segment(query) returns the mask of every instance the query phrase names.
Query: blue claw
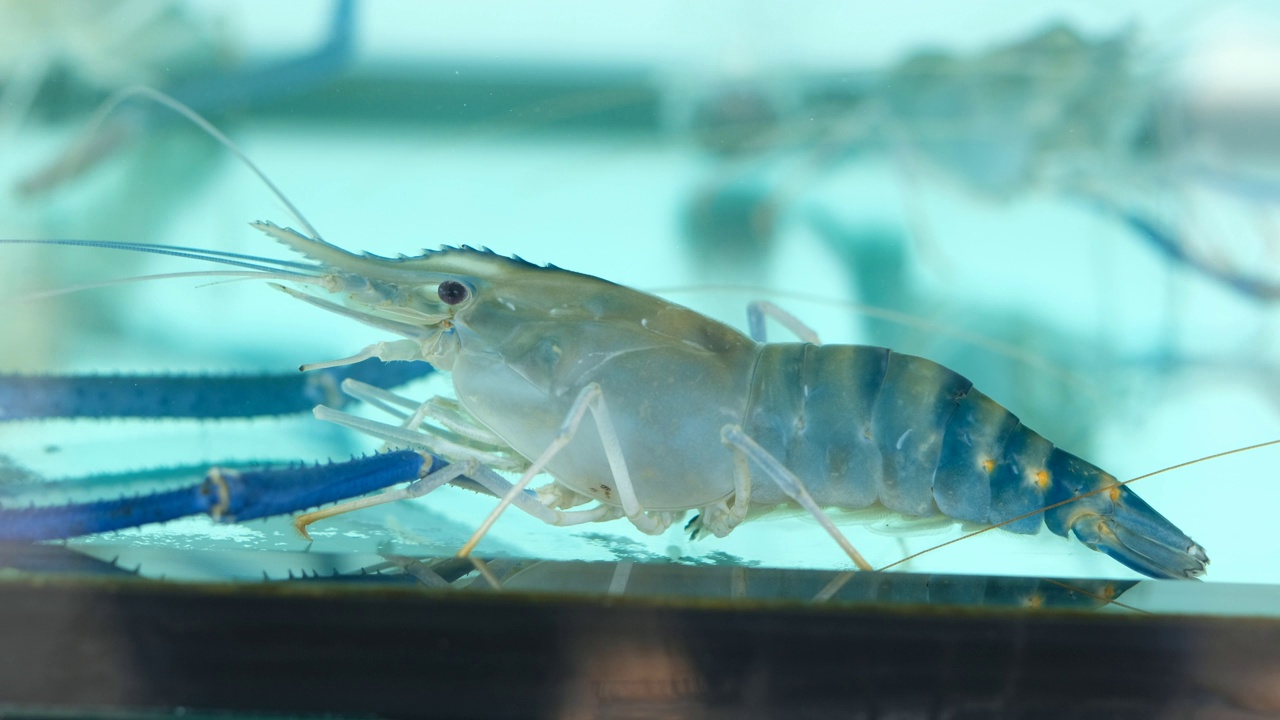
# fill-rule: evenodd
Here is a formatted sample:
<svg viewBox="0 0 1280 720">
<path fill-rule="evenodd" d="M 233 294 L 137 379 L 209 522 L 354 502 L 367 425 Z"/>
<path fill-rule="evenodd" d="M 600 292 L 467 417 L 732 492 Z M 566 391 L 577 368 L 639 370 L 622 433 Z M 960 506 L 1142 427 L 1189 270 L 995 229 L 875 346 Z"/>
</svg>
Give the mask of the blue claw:
<svg viewBox="0 0 1280 720">
<path fill-rule="evenodd" d="M 384 388 L 396 387 L 434 372 L 426 362 L 390 362 L 371 359 L 350 365 L 301 373 L 214 376 L 204 375 L 138 376 L 127 375 L 63 377 L 0 375 L 0 421 L 58 418 L 238 418 L 280 415 L 307 412 L 320 403 L 339 409 L 350 401 L 339 390 L 342 381 L 349 378 Z"/>
<path fill-rule="evenodd" d="M 405 450 L 323 465 L 243 471 L 212 469 L 202 482 L 182 488 L 138 496 L 54 506 L 0 510 L 0 541 L 36 541 L 76 537 L 207 513 L 219 521 L 230 522 L 286 514 L 361 495 L 399 483 L 411 481 L 443 467 L 446 463 L 430 455 L 430 468 L 423 454 Z"/>
<path fill-rule="evenodd" d="M 448 463 L 429 455 L 430 466 L 424 468 L 428 460 L 416 451 L 401 450 L 340 463 L 293 468 L 250 471 L 225 471 L 211 470 L 201 488 L 217 487 L 219 482 L 225 483 L 226 503 L 211 510 L 219 520 L 240 521 L 289 513 L 361 495 L 396 484 L 411 481 L 444 467 Z"/>
</svg>

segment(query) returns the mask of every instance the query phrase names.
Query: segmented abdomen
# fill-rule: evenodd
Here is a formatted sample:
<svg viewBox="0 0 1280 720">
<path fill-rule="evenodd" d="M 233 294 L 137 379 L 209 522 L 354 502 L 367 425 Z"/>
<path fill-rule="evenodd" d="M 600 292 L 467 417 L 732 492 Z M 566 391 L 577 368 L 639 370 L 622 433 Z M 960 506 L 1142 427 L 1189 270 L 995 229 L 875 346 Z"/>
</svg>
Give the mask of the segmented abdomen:
<svg viewBox="0 0 1280 720">
<path fill-rule="evenodd" d="M 976 389 L 966 378 L 932 361 L 872 346 L 777 344 L 762 347 L 743 430 L 800 477 L 816 500 L 824 506 L 858 508 L 878 502 L 895 511 L 912 516 L 944 515 L 973 522 L 996 523 L 1045 507 L 1054 493 L 1050 465 L 1071 465 L 1081 484 L 1114 483 L 1105 473 L 1062 451 L 1018 421 L 1017 417 Z M 1037 514 L 1004 526 L 1013 532 L 1034 533 L 1040 529 L 1044 516 Z M 1066 534 L 1065 524 L 1050 522 L 1055 532 Z M 757 482 L 756 492 L 771 492 Z"/>
</svg>

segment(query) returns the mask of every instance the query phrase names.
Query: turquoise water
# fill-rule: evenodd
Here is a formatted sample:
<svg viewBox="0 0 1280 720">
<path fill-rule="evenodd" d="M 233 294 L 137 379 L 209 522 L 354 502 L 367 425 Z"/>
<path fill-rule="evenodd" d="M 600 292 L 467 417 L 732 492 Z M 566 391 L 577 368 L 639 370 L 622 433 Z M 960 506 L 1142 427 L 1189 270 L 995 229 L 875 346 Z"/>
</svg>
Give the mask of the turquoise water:
<svg viewBox="0 0 1280 720">
<path fill-rule="evenodd" d="M 372 2 L 359 7 L 358 51 L 341 77 L 215 119 L 332 243 L 389 256 L 447 244 L 483 246 L 648 290 L 745 329 L 746 303 L 769 298 L 815 328 L 825 342 L 882 344 L 937 360 L 962 373 L 1049 438 L 1124 479 L 1223 450 L 1280 438 L 1275 301 L 1245 295 L 1189 265 L 1172 262 L 1118 219 L 1116 208 L 1143 212 L 1174 229 L 1188 250 L 1225 273 L 1277 281 L 1275 197 L 1214 182 L 1204 168 L 1267 178 L 1266 152 L 1230 153 L 1260 141 L 1202 122 L 1217 143 L 1210 153 L 1193 134 L 1140 143 L 1132 126 L 1180 111 L 1151 90 L 1173 87 L 1217 19 L 1189 5 L 1150 18 L 1111 10 L 1085 18 L 1048 10 L 977 13 L 968 29 L 933 18 L 853 17 L 853 10 L 784 15 L 722 3 L 694 13 L 669 7 L 606 17 L 582 5 L 563 10 L 578 22 L 493 27 L 463 13 L 413 16 L 414 6 Z M 31 300 L 30 294 L 121 277 L 194 269 L 190 262 L 68 248 L 6 246 L 2 371 L 73 373 L 275 370 L 345 356 L 386 337 L 252 282 L 154 281 Z M 191 128 L 152 128 L 88 172 L 45 194 L 5 199 L 0 236 L 161 242 L 280 257 L 286 252 L 247 226 L 253 219 L 298 225 L 246 169 Z M 342 458 L 378 444 L 306 418 L 242 422 L 44 422 L 0 425 L 0 450 L 11 462 L 47 477 L 237 460 Z M 649 538 L 619 523 L 557 530 L 510 511 L 480 547 L 486 554 L 566 560 L 642 559 L 825 569 L 848 567 L 847 559 L 813 522 L 796 516 L 749 522 L 726 539 L 691 542 L 677 530 Z M 1210 461 L 1141 482 L 1133 488 L 1209 550 L 1211 582 L 1280 584 L 1269 531 L 1280 493 L 1271 481 L 1275 448 Z M 304 543 L 283 520 L 229 527 L 194 519 L 71 541 L 78 550 L 175 578 L 254 578 L 308 567 Z M 435 555 L 455 551 L 493 506 L 487 498 L 448 488 L 425 499 L 353 513 L 314 528 L 316 553 Z M 1054 536 L 1020 537 L 996 532 L 917 558 L 903 570 L 1066 577 L 1135 577 L 1112 560 Z M 1099 106 L 1067 103 L 1054 73 L 1024 88 L 999 74 L 1032 63 L 963 61 L 1039 37 L 1055 22 L 1086 49 L 1119 42 L 1129 60 L 1097 73 Z M 193 19 L 222 18 L 220 40 L 253 64 L 304 50 L 325 25 L 325 4 L 304 3 L 258 18 L 250 5 L 198 6 Z M 11 185 L 61 153 L 87 125 L 92 102 L 46 93 L 14 127 L 1 166 Z M 768 241 L 726 221 L 713 242 L 693 230 L 698 198 L 737 185 L 777 203 Z M 845 526 L 853 542 L 878 567 L 956 536 L 959 531 L 904 530 L 880 522 Z M 905 72 L 927 47 L 950 53 L 941 76 Z M 998 91 L 973 119 L 963 113 L 965 93 Z M 155 548 L 191 551 L 193 560 L 151 565 Z M 405 391 L 421 399 L 451 389 L 439 378 Z M 745 113 L 737 124 L 706 120 L 710 108 Z M 876 25 L 864 42 L 832 28 Z M 925 81 L 966 88 L 948 95 Z M 282 41 L 261 28 L 292 28 Z"/>
</svg>

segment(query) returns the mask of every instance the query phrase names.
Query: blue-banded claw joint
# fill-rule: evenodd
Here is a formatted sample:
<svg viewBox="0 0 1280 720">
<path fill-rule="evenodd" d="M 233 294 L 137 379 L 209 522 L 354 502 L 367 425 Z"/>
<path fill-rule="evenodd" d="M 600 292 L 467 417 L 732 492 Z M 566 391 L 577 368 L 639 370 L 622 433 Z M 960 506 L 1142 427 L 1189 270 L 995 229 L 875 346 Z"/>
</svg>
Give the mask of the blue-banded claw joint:
<svg viewBox="0 0 1280 720">
<path fill-rule="evenodd" d="M 206 476 L 206 482 L 214 490 L 217 500 L 208 510 L 210 517 L 216 522 L 221 522 L 226 514 L 230 509 L 230 490 L 226 478 L 223 477 L 223 473 L 239 474 L 232 470 L 224 470 L 218 467 L 212 467 Z"/>
</svg>

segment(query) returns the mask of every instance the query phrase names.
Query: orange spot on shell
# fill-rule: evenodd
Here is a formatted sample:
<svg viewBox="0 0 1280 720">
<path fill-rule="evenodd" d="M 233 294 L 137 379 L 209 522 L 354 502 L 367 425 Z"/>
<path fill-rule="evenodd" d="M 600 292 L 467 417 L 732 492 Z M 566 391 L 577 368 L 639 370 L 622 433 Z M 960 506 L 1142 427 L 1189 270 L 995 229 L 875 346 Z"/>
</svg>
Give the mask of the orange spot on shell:
<svg viewBox="0 0 1280 720">
<path fill-rule="evenodd" d="M 1050 474 L 1045 470 L 1040 470 L 1034 474 L 1035 481 L 1039 488 L 1042 490 L 1046 489 L 1050 483 Z"/>
<path fill-rule="evenodd" d="M 981 463 L 983 468 L 988 474 L 993 473 L 996 467 L 996 462 L 992 459 L 986 459 Z"/>
</svg>

